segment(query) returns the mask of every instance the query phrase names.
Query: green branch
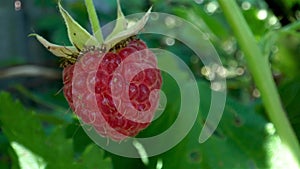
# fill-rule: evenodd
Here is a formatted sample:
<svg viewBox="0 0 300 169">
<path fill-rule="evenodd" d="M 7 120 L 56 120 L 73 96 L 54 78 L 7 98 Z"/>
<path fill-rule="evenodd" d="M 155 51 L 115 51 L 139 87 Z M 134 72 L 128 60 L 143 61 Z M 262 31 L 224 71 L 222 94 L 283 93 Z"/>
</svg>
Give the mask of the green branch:
<svg viewBox="0 0 300 169">
<path fill-rule="evenodd" d="M 271 121 L 274 125 L 279 136 L 282 142 L 288 147 L 290 151 L 298 162 L 300 165 L 300 149 L 298 141 L 293 130 L 285 113 L 281 104 L 280 98 L 275 84 L 272 75 L 268 61 L 264 58 L 262 53 L 256 42 L 254 37 L 239 8 L 234 0 L 218 0 L 230 25 L 234 32 L 238 42 L 245 55 L 248 67 L 261 94 L 262 99 L 266 110 L 269 117 Z"/>
<path fill-rule="evenodd" d="M 93 2 L 93 0 L 85 0 L 86 7 L 88 12 L 90 22 L 92 27 L 93 33 L 97 40 L 101 43 L 103 42 L 103 37 L 99 21 L 97 15 Z"/>
</svg>

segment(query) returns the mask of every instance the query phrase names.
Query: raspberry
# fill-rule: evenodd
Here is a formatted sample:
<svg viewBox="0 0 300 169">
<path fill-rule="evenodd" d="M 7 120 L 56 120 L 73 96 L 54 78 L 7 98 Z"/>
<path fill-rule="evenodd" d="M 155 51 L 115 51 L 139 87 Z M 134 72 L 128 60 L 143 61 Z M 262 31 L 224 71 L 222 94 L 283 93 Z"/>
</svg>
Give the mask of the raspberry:
<svg viewBox="0 0 300 169">
<path fill-rule="evenodd" d="M 98 49 L 89 50 L 80 55 L 76 64 L 66 66 L 63 72 L 64 94 L 72 110 L 85 122 L 93 126 L 99 134 L 117 141 L 122 140 L 129 136 L 135 136 L 149 125 L 153 117 L 158 105 L 159 96 L 158 89 L 161 89 L 162 80 L 160 72 L 157 68 L 157 62 L 153 53 L 147 49 L 146 43 L 138 39 L 134 39 L 129 41 L 124 48 L 116 47 L 104 54 Z"/>
<path fill-rule="evenodd" d="M 68 36 L 72 46 L 62 46 L 51 43 L 42 37 L 36 34 L 32 34 L 51 52 L 55 55 L 61 58 L 63 68 L 63 92 L 70 107 L 83 122 L 91 125 L 101 135 L 116 141 L 120 141 L 130 136 L 135 136 L 149 125 L 158 106 L 159 96 L 158 90 L 161 88 L 162 80 L 155 55 L 148 49 L 146 44 L 141 40 L 136 38 L 136 34 L 143 29 L 148 19 L 151 12 L 151 7 L 142 18 L 134 23 L 129 25 L 129 21 L 124 17 L 118 0 L 118 17 L 114 28 L 110 34 L 104 40 L 97 18 L 93 5 L 88 6 L 88 10 L 93 30 L 93 35 L 79 25 L 58 2 L 59 9 L 67 26 Z"/>
</svg>

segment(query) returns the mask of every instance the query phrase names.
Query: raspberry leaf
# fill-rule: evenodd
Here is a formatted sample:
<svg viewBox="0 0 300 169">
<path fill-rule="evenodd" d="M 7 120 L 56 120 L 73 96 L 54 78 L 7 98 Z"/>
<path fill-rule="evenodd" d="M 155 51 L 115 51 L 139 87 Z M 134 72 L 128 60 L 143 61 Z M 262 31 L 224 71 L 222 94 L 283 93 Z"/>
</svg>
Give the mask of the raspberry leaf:
<svg viewBox="0 0 300 169">
<path fill-rule="evenodd" d="M 20 165 L 22 169 L 28 168 L 33 169 L 41 169 L 46 167 L 46 163 L 45 162 L 42 158 L 37 155 L 33 153 L 25 147 L 20 144 L 16 142 L 11 142 L 11 146 L 14 150 L 16 154 L 19 157 L 23 157 L 18 159 Z M 26 154 L 25 156 L 23 155 Z"/>
<path fill-rule="evenodd" d="M 94 36 L 90 35 L 87 31 L 76 22 L 69 14 L 61 5 L 59 2 L 58 4 L 60 12 L 64 19 L 67 28 L 69 39 L 73 46 L 74 46 L 80 50 L 81 50 L 87 45 L 91 45 L 98 46 L 99 43 Z"/>
<path fill-rule="evenodd" d="M 143 29 L 147 22 L 149 18 L 151 11 L 152 7 L 151 7 L 142 18 L 138 21 L 131 25 L 132 24 L 127 24 L 126 28 L 123 30 L 119 32 L 113 36 L 108 35 L 109 39 L 108 37 L 104 42 L 105 46 L 106 44 L 108 48 L 110 48 L 112 47 L 122 40 L 123 40 L 130 37 L 131 36 L 136 35 Z M 114 29 L 118 29 L 120 28 L 116 28 Z"/>
<path fill-rule="evenodd" d="M 112 168 L 110 159 L 103 157 L 105 152 L 95 145 L 88 145 L 83 152 L 75 155 L 79 158 L 75 158 L 73 139 L 67 138 L 66 135 L 66 124 L 55 127 L 50 133 L 45 134 L 45 129 L 50 130 L 41 124 L 48 124 L 38 118 L 38 114 L 32 111 L 26 110 L 20 102 L 15 102 L 8 92 L 0 92 L 0 100 L 1 104 L 0 109 L 0 117 L 1 131 L 7 138 L 16 154 L 19 165 L 21 161 L 24 166 L 17 167 L 20 168 L 24 168 L 27 166 L 32 168 L 33 162 L 41 168 L 45 168 L 45 163 L 47 169 L 55 169 L 59 168 L 68 169 L 97 168 L 109 169 Z M 28 153 L 25 156 L 24 153 Z"/>
<path fill-rule="evenodd" d="M 101 150 L 98 146 L 94 144 L 89 144 L 91 145 L 87 146 L 85 150 L 82 154 L 81 160 L 86 162 L 85 165 L 82 165 L 82 168 L 93 169 L 99 168 L 101 165 L 101 169 L 111 169 L 112 167 L 111 163 L 111 159 L 110 158 L 102 159 L 104 160 L 99 160 L 99 157 L 103 157 L 105 155 L 104 151 Z M 92 157 L 98 157 L 96 158 L 90 158 Z"/>
<path fill-rule="evenodd" d="M 37 34 L 31 34 L 28 36 L 32 36 L 36 37 L 39 42 L 47 49 L 53 54 L 59 57 L 68 58 L 70 58 L 70 55 L 72 55 L 79 52 L 77 50 L 74 46 L 62 46 L 51 43 L 45 39 L 41 36 Z"/>
</svg>

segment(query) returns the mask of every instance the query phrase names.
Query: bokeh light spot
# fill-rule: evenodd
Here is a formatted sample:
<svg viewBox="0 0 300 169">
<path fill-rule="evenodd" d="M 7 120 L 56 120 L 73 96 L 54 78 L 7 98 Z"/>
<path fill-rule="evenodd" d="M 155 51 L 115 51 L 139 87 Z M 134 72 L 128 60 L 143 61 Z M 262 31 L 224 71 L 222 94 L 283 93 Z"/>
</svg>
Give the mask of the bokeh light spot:
<svg viewBox="0 0 300 169">
<path fill-rule="evenodd" d="M 260 10 L 259 10 L 257 14 L 257 18 L 260 20 L 265 20 L 267 18 L 268 14 L 266 9 L 262 9 Z"/>
<path fill-rule="evenodd" d="M 219 6 L 217 2 L 211 2 L 207 4 L 206 7 L 206 11 L 210 14 L 211 14 L 215 13 Z"/>
<path fill-rule="evenodd" d="M 251 3 L 246 1 L 242 3 L 241 6 L 243 10 L 249 10 L 251 7 Z"/>
</svg>

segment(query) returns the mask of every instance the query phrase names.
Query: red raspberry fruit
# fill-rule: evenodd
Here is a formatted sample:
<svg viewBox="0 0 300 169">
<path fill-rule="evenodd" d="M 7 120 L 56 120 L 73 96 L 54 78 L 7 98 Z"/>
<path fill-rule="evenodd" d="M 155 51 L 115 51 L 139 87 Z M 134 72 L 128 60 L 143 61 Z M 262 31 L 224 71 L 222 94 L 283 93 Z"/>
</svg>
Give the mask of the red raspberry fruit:
<svg viewBox="0 0 300 169">
<path fill-rule="evenodd" d="M 104 39 L 101 31 L 99 22 L 93 4 L 87 6 L 93 30 L 93 35 L 79 25 L 58 2 L 59 9 L 64 19 L 66 25 L 69 38 L 72 46 L 63 46 L 51 43 L 37 34 L 33 34 L 49 51 L 63 60 L 62 66 L 64 67 L 63 74 L 64 94 L 71 108 L 80 118 L 85 123 L 89 124 L 102 136 L 118 141 L 122 140 L 130 136 L 135 136 L 149 125 L 158 106 L 159 96 L 158 88 L 161 89 L 162 80 L 160 72 L 157 66 L 157 61 L 153 53 L 147 49 L 146 43 L 136 38 L 136 34 L 143 29 L 148 19 L 151 12 L 151 7 L 141 19 L 130 24 L 123 14 L 119 1 L 117 1 L 118 7 L 118 18 L 110 34 Z"/>
<path fill-rule="evenodd" d="M 71 108 L 81 119 L 85 123 L 92 125 L 99 134 L 117 141 L 120 141 L 130 136 L 136 136 L 139 132 L 147 127 L 150 123 L 158 106 L 159 100 L 159 89 L 161 88 L 162 82 L 160 71 L 157 67 L 157 61 L 154 54 L 149 50 L 144 42 L 139 39 L 133 38 L 129 38 L 119 43 L 108 52 L 104 54 L 101 50 L 94 47 L 86 50 L 79 56 L 75 64 L 71 64 L 65 67 L 63 72 L 64 94 Z"/>
</svg>

